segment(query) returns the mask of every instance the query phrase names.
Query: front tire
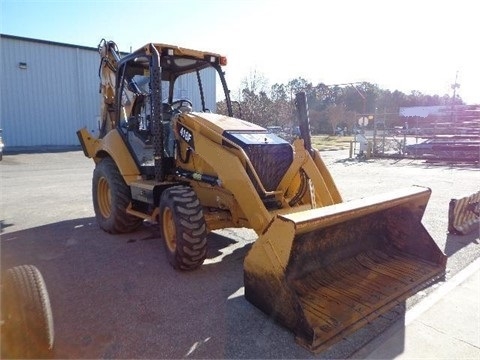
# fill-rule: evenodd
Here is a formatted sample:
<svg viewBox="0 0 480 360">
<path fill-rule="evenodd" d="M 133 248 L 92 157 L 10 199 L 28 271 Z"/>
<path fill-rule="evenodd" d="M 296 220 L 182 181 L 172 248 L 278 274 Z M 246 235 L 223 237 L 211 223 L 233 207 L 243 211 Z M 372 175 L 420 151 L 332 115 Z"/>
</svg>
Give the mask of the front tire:
<svg viewBox="0 0 480 360">
<path fill-rule="evenodd" d="M 106 157 L 101 160 L 96 166 L 93 174 L 92 185 L 92 195 L 95 214 L 100 227 L 105 231 L 112 234 L 121 233 L 127 233 L 135 230 L 142 224 L 143 219 L 130 215 L 126 211 L 131 201 L 131 194 L 130 189 L 124 180 L 112 158 Z"/>
<path fill-rule="evenodd" d="M 2 284 L 2 324 L 2 358 L 50 358 L 53 352 L 54 338 L 53 317 L 48 292 L 43 278 L 39 270 L 34 265 L 21 265 L 7 270 L 4 276 Z"/>
<path fill-rule="evenodd" d="M 202 207 L 194 191 L 189 186 L 175 186 L 165 190 L 161 196 L 160 205 L 160 222 L 161 232 L 168 260 L 173 267 L 178 270 L 193 270 L 202 265 L 206 257 L 207 249 L 207 230 Z"/>
</svg>

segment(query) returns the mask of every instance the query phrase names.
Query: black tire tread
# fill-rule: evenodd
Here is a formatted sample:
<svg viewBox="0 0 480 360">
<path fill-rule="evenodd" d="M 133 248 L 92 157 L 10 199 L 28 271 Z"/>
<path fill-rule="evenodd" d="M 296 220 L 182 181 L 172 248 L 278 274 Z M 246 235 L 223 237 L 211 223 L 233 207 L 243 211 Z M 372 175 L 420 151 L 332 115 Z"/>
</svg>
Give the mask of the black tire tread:
<svg viewBox="0 0 480 360">
<path fill-rule="evenodd" d="M 193 270 L 202 265 L 206 257 L 207 251 L 207 230 L 202 207 L 194 191 L 189 186 L 179 185 L 165 190 L 160 201 L 160 211 L 161 215 L 164 208 L 168 207 L 173 211 L 177 238 L 177 244 L 175 252 L 172 254 L 166 245 L 165 246 L 170 263 L 175 269 L 188 271 Z M 162 237 L 166 236 L 162 232 Z"/>
<path fill-rule="evenodd" d="M 92 183 L 92 195 L 94 204 L 94 208 L 97 220 L 101 228 L 105 231 L 113 234 L 128 233 L 136 230 L 142 224 L 143 220 L 135 216 L 128 214 L 126 210 L 131 201 L 131 194 L 130 189 L 124 180 L 113 159 L 108 156 L 99 162 L 95 168 Z M 98 208 L 97 199 L 97 185 L 98 181 L 101 177 L 105 177 L 109 183 L 111 191 L 112 202 L 111 209 L 111 216 L 105 219 Z"/>
</svg>

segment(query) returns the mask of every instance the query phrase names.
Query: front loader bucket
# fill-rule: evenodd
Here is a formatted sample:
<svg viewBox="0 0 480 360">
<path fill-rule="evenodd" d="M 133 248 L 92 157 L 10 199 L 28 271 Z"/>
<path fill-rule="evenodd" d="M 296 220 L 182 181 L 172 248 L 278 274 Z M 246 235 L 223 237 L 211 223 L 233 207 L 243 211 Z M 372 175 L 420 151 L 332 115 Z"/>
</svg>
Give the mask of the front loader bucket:
<svg viewBox="0 0 480 360">
<path fill-rule="evenodd" d="M 319 352 L 386 312 L 426 285 L 445 273 L 446 258 L 421 223 L 431 191 L 426 188 L 412 187 L 387 194 L 338 204 L 292 214 L 275 216 L 269 226 L 253 245 L 245 259 L 244 268 L 245 298 L 294 332 L 299 343 L 314 352 Z"/>
</svg>

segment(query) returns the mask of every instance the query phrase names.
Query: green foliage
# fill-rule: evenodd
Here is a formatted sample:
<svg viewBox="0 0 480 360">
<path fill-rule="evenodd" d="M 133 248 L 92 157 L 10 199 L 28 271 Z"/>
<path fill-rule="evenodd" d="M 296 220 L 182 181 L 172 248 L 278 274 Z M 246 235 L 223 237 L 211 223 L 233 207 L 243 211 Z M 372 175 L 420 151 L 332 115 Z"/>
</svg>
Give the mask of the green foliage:
<svg viewBox="0 0 480 360">
<path fill-rule="evenodd" d="M 267 80 L 260 74 L 254 72 L 242 82 L 241 98 L 234 106 L 235 116 L 262 126 L 282 126 L 285 130 L 292 129 L 296 126 L 294 99 L 296 94 L 301 91 L 306 91 L 312 133 L 335 134 L 337 128 L 343 129 L 347 128 L 348 133 L 353 130 L 359 117 L 363 115 L 371 115 L 378 112 L 398 117 L 399 107 L 448 105 L 452 104 L 452 98 L 447 94 L 442 96 L 436 95 L 425 95 L 418 91 L 412 91 L 409 95 L 397 90 L 392 91 L 379 88 L 378 85 L 366 82 L 326 86 L 323 82 L 315 85 L 300 77 L 292 80 L 285 84 L 275 84 L 267 90 Z M 217 104 L 217 112 L 227 114 L 225 102 L 222 101 Z M 458 94 L 455 99 L 455 104 L 464 104 Z M 397 122 L 401 123 L 399 117 Z"/>
</svg>

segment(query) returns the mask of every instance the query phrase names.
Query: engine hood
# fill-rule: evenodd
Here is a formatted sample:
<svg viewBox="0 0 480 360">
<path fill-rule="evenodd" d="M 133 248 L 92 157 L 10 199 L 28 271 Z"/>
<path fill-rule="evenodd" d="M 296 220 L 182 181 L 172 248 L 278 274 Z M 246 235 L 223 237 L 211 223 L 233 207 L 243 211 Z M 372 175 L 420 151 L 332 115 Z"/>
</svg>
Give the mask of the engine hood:
<svg viewBox="0 0 480 360">
<path fill-rule="evenodd" d="M 203 125 L 208 127 L 216 132 L 220 134 L 227 132 L 257 133 L 265 133 L 268 131 L 266 129 L 260 126 L 247 121 L 218 114 L 210 113 L 197 112 L 193 112 L 185 116 L 192 116 L 196 118 L 201 121 Z"/>
</svg>

